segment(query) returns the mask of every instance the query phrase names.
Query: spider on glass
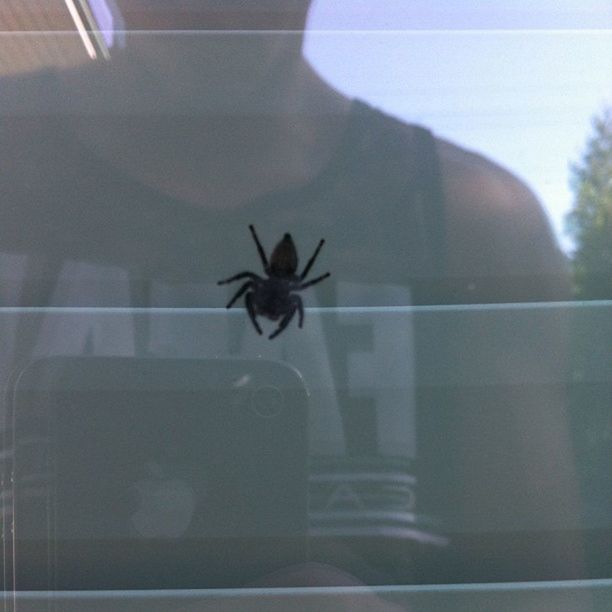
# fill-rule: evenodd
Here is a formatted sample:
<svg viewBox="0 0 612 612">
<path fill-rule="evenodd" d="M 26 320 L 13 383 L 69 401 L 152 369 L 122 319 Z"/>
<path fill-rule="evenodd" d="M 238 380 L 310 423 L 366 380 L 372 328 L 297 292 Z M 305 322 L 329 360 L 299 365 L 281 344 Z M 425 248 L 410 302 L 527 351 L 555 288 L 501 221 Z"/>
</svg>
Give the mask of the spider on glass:
<svg viewBox="0 0 612 612">
<path fill-rule="evenodd" d="M 268 338 L 272 339 L 279 335 L 289 324 L 297 311 L 299 315 L 299 328 L 303 327 L 304 311 L 301 297 L 294 293 L 315 285 L 330 276 L 329 272 L 308 281 L 304 282 L 326 240 L 321 240 L 301 274 L 296 274 L 298 266 L 298 258 L 295 245 L 290 234 L 286 233 L 274 249 L 269 262 L 253 225 L 249 226 L 258 251 L 267 279 L 248 271 L 237 274 L 225 280 L 219 281 L 217 285 L 223 285 L 238 280 L 248 278 L 249 280 L 243 284 L 227 305 L 227 310 L 245 293 L 245 303 L 250 319 L 258 334 L 262 335 L 262 330 L 256 318 L 258 314 L 274 321 L 280 320 L 278 327 Z"/>
</svg>

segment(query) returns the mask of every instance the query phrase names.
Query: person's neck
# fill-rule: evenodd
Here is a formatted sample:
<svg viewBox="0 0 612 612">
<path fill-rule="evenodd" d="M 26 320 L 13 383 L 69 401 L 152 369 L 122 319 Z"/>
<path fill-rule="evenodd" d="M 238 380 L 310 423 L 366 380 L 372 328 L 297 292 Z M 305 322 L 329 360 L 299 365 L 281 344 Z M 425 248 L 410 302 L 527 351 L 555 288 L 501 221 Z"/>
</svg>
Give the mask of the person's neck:
<svg viewBox="0 0 612 612">
<path fill-rule="evenodd" d="M 85 143 L 123 172 L 152 188 L 193 205 L 215 208 L 237 208 L 266 193 L 306 183 L 319 173 L 335 151 L 349 113 L 350 102 L 322 81 L 303 59 L 281 78 L 269 84 L 270 90 L 257 97 L 251 106 L 246 98 L 238 105 L 205 110 L 206 101 L 199 100 L 200 108 L 189 111 L 182 106 L 181 96 L 177 96 L 176 107 L 172 107 L 172 99 L 153 100 L 158 105 L 147 109 L 152 100 L 142 91 L 144 108 L 138 113 L 138 102 L 129 90 L 132 67 L 116 69 L 116 77 L 109 80 L 110 90 L 99 99 L 127 100 L 128 112 L 100 109 L 79 122 L 78 130 Z"/>
</svg>

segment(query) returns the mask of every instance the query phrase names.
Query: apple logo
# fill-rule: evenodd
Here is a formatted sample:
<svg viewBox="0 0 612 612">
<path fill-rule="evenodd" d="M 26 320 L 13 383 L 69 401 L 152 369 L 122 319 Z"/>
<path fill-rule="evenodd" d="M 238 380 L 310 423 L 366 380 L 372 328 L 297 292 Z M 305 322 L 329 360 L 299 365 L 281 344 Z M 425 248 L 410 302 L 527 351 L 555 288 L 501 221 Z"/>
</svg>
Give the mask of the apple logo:
<svg viewBox="0 0 612 612">
<path fill-rule="evenodd" d="M 161 466 L 153 461 L 148 461 L 145 467 L 150 476 L 137 482 L 133 486 L 137 491 L 139 498 L 139 508 L 131 517 L 132 524 L 140 536 L 147 538 L 177 538 L 184 534 L 190 525 L 195 509 L 195 495 L 192 487 L 181 479 L 169 477 Z"/>
</svg>

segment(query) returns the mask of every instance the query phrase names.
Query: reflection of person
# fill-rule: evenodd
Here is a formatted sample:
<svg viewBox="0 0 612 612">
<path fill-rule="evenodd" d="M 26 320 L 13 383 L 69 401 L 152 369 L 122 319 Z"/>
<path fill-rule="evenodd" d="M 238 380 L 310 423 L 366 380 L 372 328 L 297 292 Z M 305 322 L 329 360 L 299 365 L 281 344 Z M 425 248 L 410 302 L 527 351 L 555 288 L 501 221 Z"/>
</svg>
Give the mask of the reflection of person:
<svg viewBox="0 0 612 612">
<path fill-rule="evenodd" d="M 552 280 L 562 272 L 562 263 L 542 211 L 529 190 L 511 175 L 484 158 L 392 120 L 345 98 L 321 80 L 300 54 L 301 37 L 308 1 L 253 3 L 252 7 L 226 9 L 216 2 L 189 0 L 169 2 L 118 1 L 129 29 L 244 30 L 248 32 L 184 36 L 131 34 L 125 54 L 118 52 L 111 63 L 58 74 L 54 82 L 59 95 L 69 99 L 56 101 L 70 115 L 71 159 L 66 169 L 78 175 L 82 203 L 99 195 L 84 165 L 98 159 L 108 164 L 106 170 L 173 201 L 196 210 L 236 212 L 273 194 L 284 194 L 288 203 L 325 196 L 297 189 L 308 184 L 311 192 L 334 187 L 353 200 L 352 215 L 367 198 L 374 216 L 358 233 L 349 230 L 342 246 L 354 258 L 364 257 L 366 266 L 350 266 L 375 279 L 409 276 L 418 289 L 440 277 L 439 258 L 446 253 L 443 273 L 448 291 L 434 281 L 420 301 L 507 301 L 561 296 L 565 288 Z M 371 250 L 353 248 L 366 237 L 374 245 L 382 231 L 386 241 L 396 237 L 384 222 L 383 201 L 403 200 L 399 212 L 411 222 L 408 234 L 401 235 L 404 260 L 389 265 Z M 311 207 L 306 217 L 329 224 L 347 210 L 322 211 Z M 21 166 L 3 174 L 12 179 L 26 173 L 8 132 L 3 141 L 14 150 L 8 157 Z M 29 135 L 30 144 L 41 146 L 55 124 L 45 121 L 45 128 Z M 30 101 L 42 97 L 51 105 L 51 82 L 45 81 Z M 339 169 L 338 151 L 353 154 L 352 167 Z M 287 228 L 296 212 L 278 212 L 278 227 Z M 68 183 L 56 184 L 61 175 L 46 183 L 48 198 Z M 70 241 L 86 240 L 87 226 L 81 224 Z M 151 257 L 133 252 L 124 255 L 141 265 Z M 421 201 L 436 196 L 438 206 Z M 256 31 L 261 29 L 277 31 L 266 36 Z M 26 89 L 15 112 L 21 112 Z M 321 177 L 336 184 L 322 185 Z M 429 164 L 438 161 L 439 173 Z M 355 159 L 362 151 L 369 156 Z"/>
<path fill-rule="evenodd" d="M 523 183 L 487 159 L 432 136 L 427 129 L 400 123 L 362 103 L 345 98 L 322 80 L 300 54 L 308 0 L 271 0 L 227 6 L 213 0 L 116 0 L 129 30 L 125 50 L 115 52 L 110 63 L 95 63 L 79 69 L 7 80 L 0 91 L 5 114 L 0 129 L 0 156 L 5 161 L 0 180 L 0 248 L 6 253 L 1 266 L 5 306 L 224 306 L 227 296 L 215 281 L 244 266 L 243 237 L 253 221 L 272 242 L 290 228 L 314 244 L 323 235 L 326 239 L 326 258 L 333 279 L 317 288 L 317 301 L 324 305 L 389 305 L 384 291 L 399 286 L 393 305 L 563 300 L 567 290 L 563 262 L 539 204 Z M 567 448 L 562 420 L 552 406 L 531 422 L 531 433 L 547 442 L 530 461 L 530 442 L 522 437 L 514 448 L 522 452 L 536 487 L 544 484 L 557 501 L 572 484 L 560 469 Z M 464 458 L 471 466 L 470 432 L 479 431 L 493 440 L 505 434 L 499 423 L 463 422 L 457 434 L 466 439 Z M 497 504 L 499 474 L 488 473 L 485 485 L 470 473 L 458 474 L 476 490 L 491 490 Z M 374 444 L 359 433 L 364 423 L 356 423 L 352 453 Z M 340 284 L 374 287 L 368 294 L 345 290 Z M 17 342 L 35 344 L 23 328 Z M 562 346 L 562 338 L 551 337 L 551 351 Z M 160 35 L 145 34 L 137 30 L 162 30 Z M 24 100 L 36 110 L 29 116 Z M 179 35 L 167 33 L 174 30 L 193 31 Z M 542 503 L 536 513 L 551 510 Z M 91 348 L 89 335 L 81 345 Z"/>
</svg>

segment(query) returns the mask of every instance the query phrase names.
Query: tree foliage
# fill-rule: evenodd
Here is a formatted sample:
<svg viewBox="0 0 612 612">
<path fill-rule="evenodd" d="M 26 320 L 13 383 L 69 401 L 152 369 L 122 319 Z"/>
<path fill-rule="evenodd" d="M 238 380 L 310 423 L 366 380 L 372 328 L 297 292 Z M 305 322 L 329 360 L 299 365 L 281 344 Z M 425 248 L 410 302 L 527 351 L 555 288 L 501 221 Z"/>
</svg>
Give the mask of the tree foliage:
<svg viewBox="0 0 612 612">
<path fill-rule="evenodd" d="M 568 231 L 575 241 L 576 249 L 573 258 L 574 280 L 577 297 L 585 299 L 612 299 L 612 108 L 593 119 L 593 131 L 587 142 L 582 159 L 571 167 L 571 184 L 575 197 L 573 210 L 568 214 L 567 221 Z"/>
</svg>

